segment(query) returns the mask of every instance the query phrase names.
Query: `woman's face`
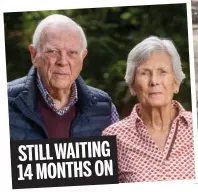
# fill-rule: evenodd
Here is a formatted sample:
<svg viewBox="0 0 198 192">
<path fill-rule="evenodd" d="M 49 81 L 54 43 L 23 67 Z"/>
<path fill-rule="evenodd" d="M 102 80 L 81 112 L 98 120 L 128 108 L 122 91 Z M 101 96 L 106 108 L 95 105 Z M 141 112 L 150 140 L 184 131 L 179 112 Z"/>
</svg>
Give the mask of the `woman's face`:
<svg viewBox="0 0 198 192">
<path fill-rule="evenodd" d="M 134 82 L 131 88 L 130 89 L 132 96 L 137 95 L 138 98 L 140 103 L 144 106 L 156 107 L 160 107 L 165 106 L 171 103 L 171 101 L 175 92 L 179 90 L 179 84 L 175 81 L 175 77 L 173 72 L 171 59 L 169 55 L 165 52 L 154 52 L 147 61 L 139 65 L 136 70 Z"/>
</svg>

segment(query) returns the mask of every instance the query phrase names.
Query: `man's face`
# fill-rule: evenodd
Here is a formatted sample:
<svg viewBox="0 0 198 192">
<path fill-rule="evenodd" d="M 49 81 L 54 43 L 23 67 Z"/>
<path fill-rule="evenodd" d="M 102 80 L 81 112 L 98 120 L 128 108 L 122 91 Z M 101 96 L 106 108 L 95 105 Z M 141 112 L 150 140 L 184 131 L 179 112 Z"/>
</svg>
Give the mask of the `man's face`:
<svg viewBox="0 0 198 192">
<path fill-rule="evenodd" d="M 41 35 L 40 40 L 40 48 L 37 52 L 31 44 L 30 51 L 32 59 L 33 64 L 37 69 L 41 77 L 41 79 L 48 91 L 53 91 L 61 89 L 69 89 L 73 83 L 79 75 L 82 69 L 84 59 L 87 53 L 87 49 L 83 50 L 82 42 L 78 31 L 73 29 L 69 29 L 65 27 L 58 26 L 56 27 L 49 27 L 44 30 Z"/>
</svg>

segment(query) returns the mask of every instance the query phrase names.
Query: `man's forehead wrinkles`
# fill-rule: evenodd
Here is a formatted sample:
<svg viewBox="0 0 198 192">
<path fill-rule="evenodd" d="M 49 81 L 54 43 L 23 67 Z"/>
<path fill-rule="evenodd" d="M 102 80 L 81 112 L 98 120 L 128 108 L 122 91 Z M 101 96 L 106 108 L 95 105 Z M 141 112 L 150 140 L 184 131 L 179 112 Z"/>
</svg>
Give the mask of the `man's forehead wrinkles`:
<svg viewBox="0 0 198 192">
<path fill-rule="evenodd" d="M 45 48 L 49 48 L 50 49 L 51 48 L 52 49 L 67 50 L 76 50 L 76 51 L 80 49 L 81 48 L 77 45 L 72 44 L 68 43 L 63 43 L 59 44 L 61 43 L 52 42 L 50 43 L 45 43 L 44 46 Z"/>
<path fill-rule="evenodd" d="M 55 47 L 59 48 L 76 49 L 80 49 L 81 42 L 80 39 L 78 41 L 77 37 L 72 38 L 70 35 L 65 37 L 59 37 L 56 35 L 50 36 L 52 35 L 45 34 L 41 39 L 40 43 L 45 46 Z"/>
<path fill-rule="evenodd" d="M 67 28 L 61 27 L 57 28 L 59 27 L 52 27 L 54 28 L 50 27 L 46 27 L 42 32 L 44 34 L 50 35 L 65 34 L 71 36 L 79 36 L 80 38 L 80 34 L 79 31 L 75 30 L 71 28 Z"/>
</svg>

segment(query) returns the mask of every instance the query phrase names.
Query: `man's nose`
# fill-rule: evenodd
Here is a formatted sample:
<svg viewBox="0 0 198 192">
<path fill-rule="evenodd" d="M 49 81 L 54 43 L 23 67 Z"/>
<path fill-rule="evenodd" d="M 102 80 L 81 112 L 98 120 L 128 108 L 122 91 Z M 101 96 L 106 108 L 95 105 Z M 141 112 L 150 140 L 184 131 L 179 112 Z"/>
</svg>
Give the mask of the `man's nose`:
<svg viewBox="0 0 198 192">
<path fill-rule="evenodd" d="M 68 56 L 66 51 L 62 51 L 61 53 L 60 51 L 60 55 L 58 60 L 58 64 L 64 66 L 64 65 L 68 65 L 69 63 Z"/>
</svg>

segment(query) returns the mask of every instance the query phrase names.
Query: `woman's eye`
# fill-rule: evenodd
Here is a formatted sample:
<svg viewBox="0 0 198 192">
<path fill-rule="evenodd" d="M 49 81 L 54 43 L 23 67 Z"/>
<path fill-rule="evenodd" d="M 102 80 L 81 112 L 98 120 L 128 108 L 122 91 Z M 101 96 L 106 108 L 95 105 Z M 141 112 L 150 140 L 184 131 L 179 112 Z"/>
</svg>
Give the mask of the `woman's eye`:
<svg viewBox="0 0 198 192">
<path fill-rule="evenodd" d="M 167 72 L 164 70 L 161 71 L 162 74 L 166 74 Z"/>
<path fill-rule="evenodd" d="M 149 72 L 148 71 L 144 71 L 139 74 L 143 75 L 149 75 Z"/>
</svg>

